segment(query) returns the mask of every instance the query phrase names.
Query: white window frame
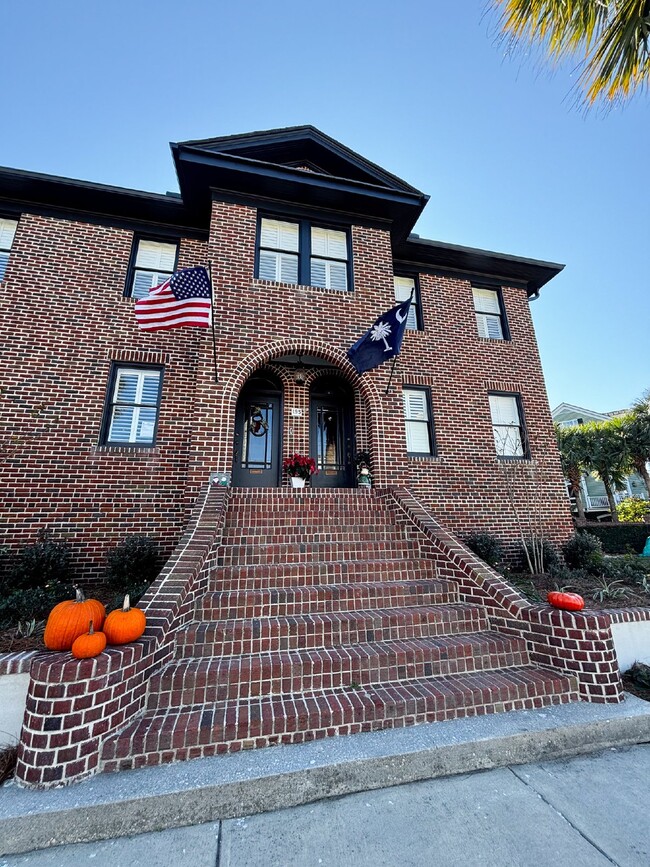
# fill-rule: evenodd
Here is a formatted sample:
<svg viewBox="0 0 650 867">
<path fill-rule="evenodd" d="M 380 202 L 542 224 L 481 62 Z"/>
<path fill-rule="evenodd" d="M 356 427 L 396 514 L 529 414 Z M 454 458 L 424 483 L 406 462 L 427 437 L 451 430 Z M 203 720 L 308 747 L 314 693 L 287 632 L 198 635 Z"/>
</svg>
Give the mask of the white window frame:
<svg viewBox="0 0 650 867">
<path fill-rule="evenodd" d="M 403 408 L 407 453 L 411 456 L 431 457 L 435 455 L 435 443 L 431 410 L 431 400 L 430 389 L 426 387 L 406 385 L 402 387 Z M 424 425 L 426 431 L 428 446 L 426 450 L 411 448 L 414 440 L 414 431 L 417 430 L 421 433 Z M 410 396 L 416 394 L 421 395 L 421 406 L 423 411 L 419 415 L 413 413 Z M 416 443 L 420 437 L 415 439 Z"/>
<path fill-rule="evenodd" d="M 162 391 L 163 368 L 159 367 L 137 366 L 115 363 L 112 368 L 109 383 L 109 392 L 106 404 L 102 438 L 102 444 L 108 446 L 152 447 L 156 441 Z M 111 436 L 115 419 L 115 413 L 116 407 L 134 407 L 128 439 L 116 439 Z M 118 400 L 120 381 L 123 376 L 133 376 L 137 377 L 136 390 L 133 401 Z M 141 414 L 143 409 L 148 410 L 155 409 L 151 430 L 151 436 L 144 439 L 138 436 Z M 158 376 L 157 389 L 155 402 L 142 400 L 146 377 Z"/>
<path fill-rule="evenodd" d="M 505 317 L 502 294 L 498 287 L 478 285 L 472 285 L 473 302 L 478 333 L 481 338 L 501 341 L 510 340 L 507 322 Z M 485 293 L 493 296 L 493 303 L 489 303 L 484 297 Z"/>
<path fill-rule="evenodd" d="M 18 219 L 6 217 L 0 217 L 0 283 L 4 280 L 9 261 L 10 255 L 18 225 Z"/>
<path fill-rule="evenodd" d="M 518 393 L 504 392 L 490 392 L 488 396 L 496 455 L 500 458 L 513 459 L 527 459 L 527 443 L 523 417 L 521 397 Z"/>
</svg>

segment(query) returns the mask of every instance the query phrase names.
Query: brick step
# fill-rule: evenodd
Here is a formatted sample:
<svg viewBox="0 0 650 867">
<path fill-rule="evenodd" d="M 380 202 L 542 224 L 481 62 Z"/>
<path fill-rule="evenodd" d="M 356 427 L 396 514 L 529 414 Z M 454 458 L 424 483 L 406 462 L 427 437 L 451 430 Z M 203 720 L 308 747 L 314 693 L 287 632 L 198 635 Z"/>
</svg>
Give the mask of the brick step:
<svg viewBox="0 0 650 867">
<path fill-rule="evenodd" d="M 349 688 L 510 667 L 521 667 L 529 662 L 524 640 L 489 632 L 362 644 L 352 646 L 276 652 L 219 658 L 185 659 L 172 662 L 149 680 L 148 709 L 222 701 L 261 695 L 275 695 L 289 692 L 300 693 L 323 689 Z"/>
<path fill-rule="evenodd" d="M 368 609 L 439 605 L 458 601 L 458 587 L 452 582 L 429 579 L 422 580 L 333 584 L 216 591 L 206 593 L 199 606 L 198 620 L 224 620 L 232 618 L 246 618 L 305 615 L 329 612 L 357 611 Z"/>
<path fill-rule="evenodd" d="M 176 657 L 181 658 L 217 656 L 221 657 L 287 650 L 330 647 L 380 641 L 400 640 L 475 632 L 487 629 L 487 620 L 483 608 L 470 604 L 385 609 L 307 615 L 291 617 L 255 618 L 193 623 L 176 635 Z"/>
<path fill-rule="evenodd" d="M 237 487 L 231 488 L 231 498 L 233 502 L 260 501 L 271 503 L 279 501 L 296 500 L 308 500 L 312 498 L 319 500 L 332 499 L 332 500 L 357 499 L 361 501 L 373 499 L 378 499 L 380 495 L 373 489 L 368 490 L 357 487 L 317 488 L 308 486 L 301 489 L 294 489 L 288 486 L 280 488 L 249 488 Z"/>
<path fill-rule="evenodd" d="M 231 702 L 172 708 L 149 712 L 106 742 L 102 750 L 102 770 L 112 771 L 283 743 L 295 743 L 331 736 L 514 710 L 532 709 L 578 700 L 576 680 L 544 669 L 525 667 L 419 680 L 364 689 L 330 690 L 309 694 L 260 697 Z"/>
<path fill-rule="evenodd" d="M 284 543 L 272 545 L 233 545 L 221 546 L 217 553 L 217 566 L 240 565 L 250 565 L 292 562 L 309 562 L 314 560 L 321 562 L 361 559 L 380 559 L 385 556 L 392 558 L 413 556 L 419 552 L 416 541 L 396 541 L 355 542 L 341 543 L 314 543 L 309 541 L 297 543 Z"/>
<path fill-rule="evenodd" d="M 244 528 L 248 531 L 260 529 L 262 532 L 279 528 L 289 531 L 301 528 L 322 528 L 334 526 L 342 529 L 353 528 L 361 529 L 396 525 L 394 513 L 378 508 L 359 510 L 351 508 L 344 510 L 337 509 L 333 506 L 318 513 L 305 514 L 304 509 L 294 511 L 280 507 L 272 511 L 265 511 L 258 508 L 244 511 L 230 508 L 227 512 L 224 526 L 226 531 Z"/>
<path fill-rule="evenodd" d="M 370 525 L 366 528 L 348 529 L 344 526 L 333 523 L 317 527 L 278 527 L 250 528 L 230 527 L 224 533 L 221 544 L 225 546 L 241 545 L 256 546 L 287 544 L 347 544 L 351 543 L 368 545 L 375 542 L 385 542 L 396 543 L 407 542 L 413 537 L 406 528 L 401 528 L 390 525 Z"/>
<path fill-rule="evenodd" d="M 328 563 L 313 562 L 301 563 L 284 563 L 244 566 L 225 566 L 212 570 L 210 577 L 210 585 L 214 590 L 229 589 L 279 589 L 283 587 L 360 582 L 432 580 L 436 577 L 436 567 L 431 561 L 422 559 L 407 559 L 392 559 L 343 561 L 336 561 Z"/>
</svg>

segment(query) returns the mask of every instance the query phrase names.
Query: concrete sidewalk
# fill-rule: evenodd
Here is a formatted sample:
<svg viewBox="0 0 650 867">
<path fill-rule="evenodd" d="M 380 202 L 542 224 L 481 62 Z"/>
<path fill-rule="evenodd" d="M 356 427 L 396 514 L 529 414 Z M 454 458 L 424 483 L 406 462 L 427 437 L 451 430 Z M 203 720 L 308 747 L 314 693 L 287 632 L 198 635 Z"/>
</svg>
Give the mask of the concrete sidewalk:
<svg viewBox="0 0 650 867">
<path fill-rule="evenodd" d="M 264 814 L 96 843 L 85 843 L 0 858 L 0 867 L 92 864 L 96 867 L 128 867 L 153 864 L 180 867 L 344 867 L 417 867 L 421 865 L 486 865 L 502 867 L 596 867 L 615 864 L 621 867 L 643 867 L 650 863 L 650 842 L 647 815 L 650 784 L 650 744 L 565 760 L 530 764 L 420 782 L 326 800 Z"/>
</svg>

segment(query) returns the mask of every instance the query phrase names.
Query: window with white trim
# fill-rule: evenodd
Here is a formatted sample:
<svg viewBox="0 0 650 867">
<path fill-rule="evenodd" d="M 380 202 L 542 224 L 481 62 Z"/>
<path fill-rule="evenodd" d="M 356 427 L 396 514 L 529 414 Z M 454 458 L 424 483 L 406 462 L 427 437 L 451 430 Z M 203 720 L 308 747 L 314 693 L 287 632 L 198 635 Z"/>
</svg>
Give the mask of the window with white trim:
<svg viewBox="0 0 650 867">
<path fill-rule="evenodd" d="M 484 338 L 498 340 L 510 339 L 507 328 L 500 294 L 498 290 L 476 286 L 472 288 L 476 320 L 479 336 Z"/>
<path fill-rule="evenodd" d="M 161 393 L 162 368 L 143 368 L 117 365 L 112 368 L 109 386 L 109 399 L 107 403 L 103 427 L 102 443 L 106 445 L 125 445 L 148 446 L 155 442 Z"/>
<path fill-rule="evenodd" d="M 407 447 L 408 455 L 423 456 L 432 456 L 434 452 L 434 445 L 433 428 L 430 407 L 430 393 L 428 388 L 406 387 L 402 391 Z"/>
<path fill-rule="evenodd" d="M 525 457 L 525 440 L 520 399 L 518 394 L 489 394 L 489 401 L 496 452 L 499 457 Z"/>
<path fill-rule="evenodd" d="M 410 330 L 422 330 L 422 320 L 418 289 L 415 278 L 395 275 L 393 279 L 394 281 L 394 296 L 396 302 L 407 301 L 413 291 L 413 297 L 407 318 L 406 328 Z"/>
<path fill-rule="evenodd" d="M 347 291 L 350 283 L 349 262 L 349 240 L 348 231 L 314 226 L 305 220 L 291 221 L 262 217 L 259 224 L 257 277 L 261 279 Z"/>
<path fill-rule="evenodd" d="M 17 220 L 6 218 L 0 218 L 0 283 L 4 278 L 8 264 L 10 253 L 18 223 Z"/>
<path fill-rule="evenodd" d="M 145 298 L 151 289 L 159 285 L 169 278 L 175 269 L 179 244 L 152 240 L 141 238 L 134 241 L 135 247 L 131 270 L 127 282 L 127 295 L 137 299 Z"/>
</svg>

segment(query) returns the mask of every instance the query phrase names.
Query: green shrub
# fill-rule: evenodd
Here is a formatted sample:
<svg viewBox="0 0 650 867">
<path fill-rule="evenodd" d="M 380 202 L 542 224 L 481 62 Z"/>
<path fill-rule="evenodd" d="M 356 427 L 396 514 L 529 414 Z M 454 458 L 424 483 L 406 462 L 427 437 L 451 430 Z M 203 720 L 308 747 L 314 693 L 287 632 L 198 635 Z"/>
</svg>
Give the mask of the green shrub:
<svg viewBox="0 0 650 867">
<path fill-rule="evenodd" d="M 567 565 L 572 569 L 584 569 L 596 575 L 601 570 L 603 562 L 603 556 L 602 543 L 598 537 L 582 532 L 576 532 L 563 546 L 562 551 Z"/>
<path fill-rule="evenodd" d="M 463 539 L 468 548 L 486 563 L 492 567 L 497 567 L 502 562 L 504 555 L 504 547 L 497 537 L 488 533 L 482 532 L 473 532 Z"/>
<path fill-rule="evenodd" d="M 616 508 L 617 515 L 620 522 L 627 523 L 642 522 L 645 516 L 650 514 L 650 501 L 641 499 L 636 497 L 628 497 L 618 504 Z"/>
<path fill-rule="evenodd" d="M 625 524 L 589 524 L 584 527 L 584 531 L 600 538 L 605 554 L 622 554 L 631 553 L 640 554 L 644 547 L 646 540 L 650 535 L 650 524 Z"/>
<path fill-rule="evenodd" d="M 634 555 L 624 555 L 624 556 L 608 558 L 604 561 L 602 572 L 607 579 L 622 581 L 626 583 L 643 583 L 643 579 L 648 577 L 648 566 L 640 559 Z"/>
<path fill-rule="evenodd" d="M 66 541 L 55 541 L 47 531 L 40 531 L 36 542 L 20 549 L 14 561 L 10 566 L 4 579 L 2 590 L 9 593 L 17 590 L 53 587 L 70 584 L 72 580 L 71 560 L 72 548 Z"/>
<path fill-rule="evenodd" d="M 17 589 L 0 599 L 0 629 L 6 629 L 16 626 L 20 621 L 31 620 L 41 621 L 46 619 L 53 606 L 62 600 L 75 598 L 73 586 L 60 583 L 46 588 L 37 587 Z"/>
<path fill-rule="evenodd" d="M 133 535 L 126 538 L 107 553 L 106 579 L 109 588 L 122 596 L 129 592 L 133 605 L 158 575 L 160 564 L 160 557 L 157 544 L 155 540 L 145 535 Z"/>
</svg>

